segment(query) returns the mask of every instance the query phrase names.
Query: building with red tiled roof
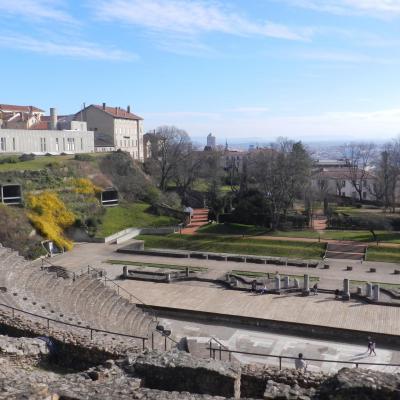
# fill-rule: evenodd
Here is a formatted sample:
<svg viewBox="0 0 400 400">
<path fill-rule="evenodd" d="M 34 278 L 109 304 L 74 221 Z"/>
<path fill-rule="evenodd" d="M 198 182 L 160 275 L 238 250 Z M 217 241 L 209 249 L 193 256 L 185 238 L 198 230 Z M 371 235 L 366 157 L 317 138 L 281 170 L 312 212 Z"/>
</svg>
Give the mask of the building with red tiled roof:
<svg viewBox="0 0 400 400">
<path fill-rule="evenodd" d="M 40 121 L 44 111 L 36 107 L 32 106 L 11 105 L 7 104 L 0 104 L 0 128 L 19 129 L 30 129 L 30 127 Z"/>
<path fill-rule="evenodd" d="M 104 103 L 101 105 L 90 105 L 84 108 L 74 115 L 75 121 L 85 121 L 89 130 L 94 132 L 96 151 L 109 151 L 110 147 L 115 150 L 119 149 L 130 153 L 133 158 L 140 161 L 144 161 L 143 142 L 143 118 L 131 112 L 129 105 L 126 110 L 120 107 L 110 107 Z"/>
<path fill-rule="evenodd" d="M 359 196 L 355 188 L 355 184 L 361 191 L 362 200 L 368 200 L 366 201 L 376 200 L 374 195 L 375 191 L 376 178 L 373 173 L 348 166 L 337 166 L 332 168 L 322 168 L 314 170 L 312 177 L 312 185 L 316 190 L 323 191 L 324 193 L 342 197 L 353 198 L 358 200 Z"/>
<path fill-rule="evenodd" d="M 0 104 L 0 112 L 4 112 L 8 113 L 8 112 L 12 113 L 23 112 L 27 113 L 31 112 L 44 113 L 44 110 L 42 110 L 36 107 L 32 106 L 9 105 L 7 104 Z"/>
</svg>

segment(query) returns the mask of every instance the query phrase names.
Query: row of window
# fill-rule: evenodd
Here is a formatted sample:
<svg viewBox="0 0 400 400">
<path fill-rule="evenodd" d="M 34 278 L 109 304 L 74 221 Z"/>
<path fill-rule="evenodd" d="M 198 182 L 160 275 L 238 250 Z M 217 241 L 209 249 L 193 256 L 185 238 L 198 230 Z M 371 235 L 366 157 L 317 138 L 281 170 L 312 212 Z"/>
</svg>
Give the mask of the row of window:
<svg viewBox="0 0 400 400">
<path fill-rule="evenodd" d="M 118 134 L 133 135 L 137 133 L 137 129 L 135 128 L 116 128 L 116 133 Z"/>
<path fill-rule="evenodd" d="M 132 147 L 136 146 L 137 148 L 138 142 L 137 140 L 127 140 L 123 139 L 125 140 L 120 140 L 120 147 Z"/>
<path fill-rule="evenodd" d="M 60 146 L 60 142 L 59 138 L 55 138 L 55 152 L 66 151 L 76 151 L 75 138 L 67 138 L 67 142 L 63 137 L 63 147 L 61 151 Z M 48 151 L 47 142 L 47 138 L 41 136 L 40 141 L 40 152 L 44 152 Z M 7 144 L 7 138 L 1 136 L 0 141 L 0 151 L 8 151 Z M 15 138 L 12 138 L 12 151 L 16 151 L 16 143 Z M 80 138 L 80 145 L 82 151 L 84 149 L 83 138 Z"/>
</svg>

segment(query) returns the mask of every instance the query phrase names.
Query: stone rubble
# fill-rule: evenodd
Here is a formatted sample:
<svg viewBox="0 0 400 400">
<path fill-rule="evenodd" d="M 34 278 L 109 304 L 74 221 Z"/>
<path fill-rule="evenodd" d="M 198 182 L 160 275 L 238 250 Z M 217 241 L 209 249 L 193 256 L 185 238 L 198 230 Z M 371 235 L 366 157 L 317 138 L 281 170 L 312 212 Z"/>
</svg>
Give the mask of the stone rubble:
<svg viewBox="0 0 400 400">
<path fill-rule="evenodd" d="M 216 388 L 224 393 L 236 387 L 238 375 L 240 379 L 242 399 L 288 400 L 400 400 L 400 374 L 389 374 L 371 370 L 343 368 L 336 374 L 330 376 L 322 373 L 306 373 L 291 369 L 280 370 L 276 368 L 257 364 L 238 366 L 214 360 L 197 359 L 189 354 L 176 350 L 164 353 L 156 351 L 145 351 L 139 354 L 134 352 L 127 353 L 125 358 L 107 360 L 97 365 L 78 372 L 67 369 L 62 364 L 51 364 L 47 347 L 45 342 L 36 338 L 0 336 L 0 400 L 107 400 L 111 399 L 170 400 L 214 400 L 233 399 L 231 395 L 198 394 L 197 388 Z M 186 389 L 182 389 L 182 379 Z"/>
</svg>

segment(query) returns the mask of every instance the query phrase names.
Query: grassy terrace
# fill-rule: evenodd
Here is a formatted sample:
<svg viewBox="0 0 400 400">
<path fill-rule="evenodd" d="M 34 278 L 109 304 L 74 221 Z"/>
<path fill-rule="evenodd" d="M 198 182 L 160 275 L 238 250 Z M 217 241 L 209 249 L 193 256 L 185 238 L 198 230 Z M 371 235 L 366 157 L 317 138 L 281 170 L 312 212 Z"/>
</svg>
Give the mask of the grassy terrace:
<svg viewBox="0 0 400 400">
<path fill-rule="evenodd" d="M 382 245 L 378 246 L 369 246 L 367 253 L 367 261 L 376 261 L 385 262 L 400 263 L 400 248 L 396 247 L 386 247 Z"/>
<path fill-rule="evenodd" d="M 27 161 L 22 161 L 14 163 L 10 163 L 0 164 L 0 172 L 12 171 L 35 170 L 40 170 L 46 168 L 49 164 L 53 163 L 62 164 L 67 162 L 73 159 L 75 157 L 72 155 L 66 155 L 64 156 L 45 156 L 37 157 L 33 160 Z M 7 157 L 1 157 L 4 158 L 9 158 Z"/>
<path fill-rule="evenodd" d="M 259 272 L 240 270 L 233 270 L 232 269 L 231 274 L 250 278 L 264 278 L 271 279 L 277 275 L 275 273 L 265 272 Z M 281 275 L 281 277 L 285 276 L 289 276 L 290 278 L 295 279 L 295 278 L 300 280 L 304 278 L 304 275 L 286 274 L 286 273 Z M 317 282 L 321 279 L 320 278 L 316 276 L 310 276 L 310 282 Z"/>
<path fill-rule="evenodd" d="M 171 269 L 185 271 L 187 267 L 185 266 L 169 264 L 161 264 L 141 262 L 128 261 L 124 260 L 115 260 L 111 259 L 113 260 L 107 260 L 106 263 L 116 265 L 139 266 L 137 267 L 164 269 Z M 201 267 L 188 266 L 190 271 L 197 272 L 202 272 L 207 271 L 207 268 Z"/>
<path fill-rule="evenodd" d="M 141 235 L 138 239 L 144 240 L 146 248 L 156 248 L 181 249 L 228 253 L 284 257 L 306 259 L 318 259 L 322 257 L 324 253 L 324 244 L 318 242 L 314 243 L 297 241 L 262 240 L 251 238 L 247 238 L 218 235 L 198 235 L 188 236 L 174 234 L 165 236 Z"/>
<path fill-rule="evenodd" d="M 374 284 L 379 284 L 381 288 L 384 288 L 392 290 L 399 290 L 400 288 L 400 284 L 387 283 L 383 282 L 372 281 L 369 283 Z M 352 280 L 351 279 L 350 284 L 356 286 L 362 286 L 366 284 L 367 282 L 368 281 Z"/>
<path fill-rule="evenodd" d="M 319 237 L 323 240 L 349 240 L 363 242 L 374 242 L 373 236 L 369 231 L 363 230 L 327 230 L 320 234 L 318 232 L 310 230 L 278 231 L 271 232 L 264 228 L 251 225 L 235 224 L 211 224 L 200 228 L 198 232 L 204 234 L 227 235 L 265 236 L 278 237 L 283 237 L 303 239 L 314 239 L 318 241 Z M 400 244 L 400 232 L 380 231 L 376 231 L 378 238 L 381 243 L 393 243 Z"/>
<path fill-rule="evenodd" d="M 158 216 L 151 213 L 150 212 L 151 205 L 144 203 L 136 203 L 132 204 L 128 204 L 107 208 L 102 220 L 102 224 L 99 228 L 97 235 L 99 237 L 105 237 L 127 228 L 132 227 L 136 227 L 140 228 L 147 227 L 158 227 L 175 225 L 179 223 L 179 221 L 173 218 L 165 216 Z"/>
</svg>

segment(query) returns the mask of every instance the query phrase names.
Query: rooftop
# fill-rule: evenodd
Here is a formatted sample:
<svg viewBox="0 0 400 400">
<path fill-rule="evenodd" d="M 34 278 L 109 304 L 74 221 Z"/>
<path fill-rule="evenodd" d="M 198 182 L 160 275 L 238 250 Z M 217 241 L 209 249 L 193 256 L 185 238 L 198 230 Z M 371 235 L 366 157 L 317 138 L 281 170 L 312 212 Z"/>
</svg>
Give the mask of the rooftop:
<svg viewBox="0 0 400 400">
<path fill-rule="evenodd" d="M 0 111 L 5 112 L 31 112 L 29 111 L 36 112 L 44 112 L 44 110 L 42 110 L 36 107 L 27 105 L 22 106 L 20 105 L 14 105 L 4 104 L 0 104 Z"/>
<path fill-rule="evenodd" d="M 136 120 L 143 120 L 143 118 L 132 113 L 120 107 L 111 107 L 107 106 L 103 107 L 102 105 L 93 105 L 93 107 L 94 107 L 101 110 L 114 117 L 115 118 L 123 119 Z"/>
</svg>

